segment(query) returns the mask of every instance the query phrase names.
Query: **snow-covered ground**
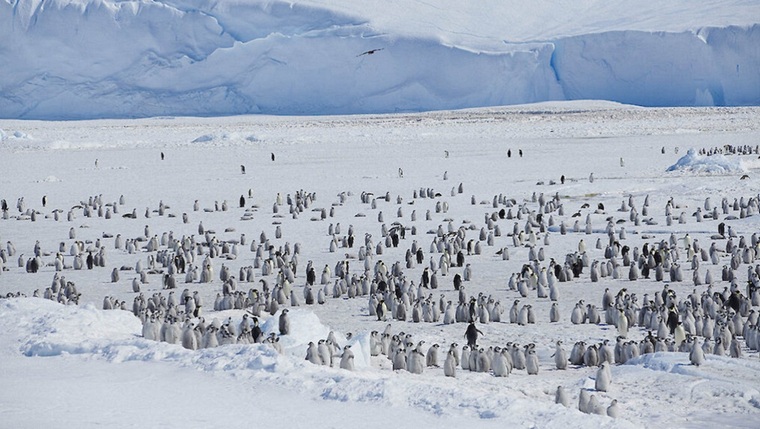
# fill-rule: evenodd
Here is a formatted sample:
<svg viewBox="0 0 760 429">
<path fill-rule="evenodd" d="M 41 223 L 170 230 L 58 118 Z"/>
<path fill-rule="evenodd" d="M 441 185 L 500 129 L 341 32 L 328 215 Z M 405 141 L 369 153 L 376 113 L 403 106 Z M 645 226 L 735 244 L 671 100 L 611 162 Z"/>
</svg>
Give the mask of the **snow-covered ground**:
<svg viewBox="0 0 760 429">
<path fill-rule="evenodd" d="M 679 301 L 730 287 L 720 274 L 731 258 L 721 252 L 717 265 L 700 259 L 700 279 L 710 270 L 714 284 L 695 286 L 684 240 L 725 250 L 727 240 L 715 238 L 719 221 L 694 216 L 707 214 L 706 197 L 730 230 L 748 241 L 758 230 L 758 154 L 703 157 L 696 154 L 726 145 L 757 147 L 760 135 L 760 108 L 640 108 L 604 102 L 579 101 L 471 110 L 378 116 L 165 118 L 66 122 L 0 120 L 0 197 L 9 203 L 8 218 L 0 220 L 0 239 L 5 260 L 0 277 L 0 293 L 43 294 L 57 274 L 76 285 L 80 305 L 63 305 L 42 298 L 0 299 L 0 418 L 6 427 L 249 427 L 260 423 L 280 427 L 416 427 L 422 424 L 488 427 L 701 427 L 711 423 L 725 427 L 755 427 L 759 412 L 760 361 L 739 333 L 743 357 L 708 355 L 703 366 L 692 366 L 685 351 L 648 354 L 611 367 L 612 384 L 606 393 L 594 390 L 598 368 L 576 365 L 557 371 L 553 355 L 557 339 L 568 353 L 576 342 L 614 344 L 619 331 L 607 324 L 571 324 L 571 312 L 578 301 L 601 308 L 604 289 L 637 295 L 639 306 L 669 284 Z M 273 316 L 263 310 L 259 319 L 265 335 L 278 332 L 279 315 L 288 307 L 291 333 L 279 336 L 281 355 L 270 345 L 233 344 L 196 350 L 143 338 L 143 323 L 131 313 L 135 297 L 170 296 L 161 281 L 168 268 L 157 264 L 153 272 L 149 262 L 169 250 L 162 237 L 206 239 L 197 232 L 200 223 L 217 244 L 247 241 L 234 247 L 238 256 L 209 258 L 214 271 L 212 282 L 184 284 L 185 274 L 176 274 L 176 294 L 198 291 L 204 323 L 241 322 L 246 310 L 212 310 L 224 286 L 218 274 L 227 266 L 243 293 L 277 285 L 277 270 L 266 276 L 259 267 L 251 284 L 239 278 L 240 267 L 254 266 L 262 235 L 275 250 L 301 246 L 292 287 L 301 305 L 292 308 L 289 298 Z M 424 267 L 436 266 L 438 289 L 418 292 L 425 299 L 459 302 L 452 278 L 464 269 L 452 266 L 444 277 L 438 264 L 442 254 L 430 248 L 439 226 L 447 233 L 449 225 L 465 234 L 464 242 L 479 243 L 481 254 L 464 255 L 473 277 L 464 283 L 466 297 L 490 296 L 503 307 L 502 322 L 478 323 L 483 348 L 535 344 L 539 374 L 516 369 L 506 378 L 456 368 L 456 378 L 444 377 L 443 365 L 451 343 L 463 348 L 466 323 L 414 322 L 396 320 L 385 322 L 369 315 L 370 295 L 333 297 L 336 263 L 349 260 L 349 276 L 374 278 L 375 264 L 400 262 L 404 277 L 419 287 Z M 529 262 L 528 213 L 557 196 L 562 207 L 544 214 L 547 232 L 537 233 L 535 251 L 562 264 L 584 241 L 589 261 L 603 261 L 608 217 L 621 243 L 633 249 L 676 238 L 684 281 L 629 280 L 629 267 L 620 265 L 621 279 L 606 277 L 592 283 L 588 267 L 578 279 L 557 284 L 560 321 L 549 323 L 551 300 L 530 289 L 525 297 L 509 287 L 509 278 Z M 371 331 L 383 332 L 389 323 L 391 334 L 406 333 L 424 352 L 439 343 L 438 367 L 426 367 L 421 375 L 393 369 L 386 356 L 370 356 Z M 308 343 L 327 338 L 331 330 L 340 348 L 349 343 L 354 354 L 354 372 L 339 368 L 339 352 L 333 369 L 305 361 Z M 78 242 L 96 254 L 103 247 L 106 267 L 77 270 L 70 248 Z M 619 418 L 580 413 L 578 403 L 581 390 L 594 395 L 603 412 L 616 398 Z M 305 305 L 306 262 L 312 261 L 317 273 L 315 291 L 326 287 L 325 304 Z M 535 310 L 536 323 L 522 326 L 508 322 L 514 300 Z M 495 220 L 501 235 L 479 240 L 487 218 L 503 209 L 514 217 Z M 381 231 L 398 221 L 407 231 L 397 248 L 388 247 Z M 286 201 L 298 192 L 315 193 L 312 203 L 294 216 Z M 423 252 L 423 263 L 405 266 L 405 253 L 416 243 Z M 38 241 L 42 266 L 36 274 L 24 270 Z M 743 293 L 752 261 L 735 269 L 736 283 Z M 134 254 L 114 247 L 117 234 L 125 241 L 138 239 Z M 124 303 L 128 310 L 102 310 L 106 295 Z M 557 385 L 567 390 L 570 407 L 554 404 Z M 132 291 L 138 263 L 147 274 L 138 294 Z M 367 233 L 372 243 L 367 272 L 361 257 Z M 632 326 L 627 339 L 641 341 L 649 328 Z M 102 202 L 103 216 L 96 207 L 88 218 L 84 208 L 91 198 Z M 751 207 L 745 219 L 732 207 L 735 198 Z M 523 244 L 513 245 L 514 226 L 523 231 Z M 342 247 L 349 228 L 353 228 L 354 247 Z M 641 218 L 638 226 L 631 220 L 629 200 Z M 319 283 L 325 265 L 332 271 L 325 286 Z M 673 223 L 667 226 L 666 205 L 671 198 Z M 146 250 L 153 235 L 160 243 L 156 252 Z M 56 272 L 56 253 L 63 255 L 63 270 Z M 273 213 L 278 193 L 285 202 Z M 331 253 L 331 227 L 338 244 Z M 192 252 L 199 267 L 206 256 Z M 111 282 L 113 268 L 119 269 L 119 281 Z M 731 206 L 723 215 L 721 199 Z M 585 234 L 587 216 L 592 234 Z"/>
<path fill-rule="evenodd" d="M 224 0 L 4 0 L 0 2 L 0 55 L 0 118 L 55 119 L 130 118 L 169 115 L 210 116 L 259 113 L 274 114 L 327 114 L 412 112 L 562 100 L 599 99 L 646 106 L 735 106 L 760 104 L 760 6 L 753 0 L 690 1 L 604 0 L 553 1 L 485 0 L 479 2 L 403 0 Z"/>
</svg>

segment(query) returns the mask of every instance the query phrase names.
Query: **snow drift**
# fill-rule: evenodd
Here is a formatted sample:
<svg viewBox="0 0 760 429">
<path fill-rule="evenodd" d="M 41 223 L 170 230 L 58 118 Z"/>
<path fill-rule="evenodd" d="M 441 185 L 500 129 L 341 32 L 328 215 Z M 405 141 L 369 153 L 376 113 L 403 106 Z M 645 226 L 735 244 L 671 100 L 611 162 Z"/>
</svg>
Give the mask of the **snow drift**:
<svg viewBox="0 0 760 429">
<path fill-rule="evenodd" d="M 686 155 L 682 156 L 676 163 L 668 167 L 666 171 L 671 172 L 714 174 L 740 173 L 746 171 L 739 157 L 727 157 L 721 154 L 706 156 L 697 154 L 694 149 L 689 149 Z"/>
<path fill-rule="evenodd" d="M 415 2 L 390 3 L 381 8 L 371 2 L 315 1 L 219 2 L 203 0 L 133 1 L 93 0 L 0 0 L 0 54 L 5 68 L 0 81 L 0 118 L 66 119 L 170 115 L 293 114 L 371 113 L 449 109 L 571 99 L 603 99 L 648 106 L 753 105 L 760 103 L 760 32 L 751 5 L 729 1 L 716 13 L 708 5 L 656 8 L 641 2 L 615 2 L 605 5 L 558 6 L 550 2 L 488 2 L 475 10 L 462 3 L 443 1 L 438 8 Z M 578 19 L 575 27 L 563 22 L 568 12 Z"/>
</svg>

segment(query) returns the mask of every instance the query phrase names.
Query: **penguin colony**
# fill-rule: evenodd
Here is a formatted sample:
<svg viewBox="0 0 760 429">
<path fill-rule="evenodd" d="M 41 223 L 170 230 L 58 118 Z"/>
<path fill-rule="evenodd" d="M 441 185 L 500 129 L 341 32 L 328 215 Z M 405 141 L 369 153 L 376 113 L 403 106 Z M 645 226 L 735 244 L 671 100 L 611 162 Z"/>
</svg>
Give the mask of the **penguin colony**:
<svg viewBox="0 0 760 429">
<path fill-rule="evenodd" d="M 706 364 L 708 355 L 727 355 L 737 359 L 760 349 L 758 320 L 760 301 L 760 234 L 734 226 L 735 221 L 759 214 L 760 196 L 706 197 L 702 207 L 686 208 L 675 197 L 656 204 L 646 195 L 626 197 L 613 212 L 600 202 L 565 202 L 557 192 L 512 197 L 501 194 L 482 199 L 465 196 L 463 182 L 446 189 L 410 188 L 407 196 L 341 191 L 323 205 L 314 192 L 278 193 L 275 200 L 256 205 L 252 188 L 240 196 L 238 208 L 223 200 L 201 210 L 199 201 L 183 203 L 192 209 L 179 213 L 162 201 L 155 207 L 127 207 L 125 196 L 90 196 L 67 209 L 46 208 L 57 201 L 44 196 L 39 207 L 29 207 L 21 196 L 13 209 L 2 199 L 2 221 L 56 222 L 70 227 L 58 243 L 36 243 L 20 250 L 8 240 L 0 250 L 0 273 L 25 272 L 38 287 L 31 295 L 70 305 L 82 299 L 73 280 L 79 270 L 97 270 L 113 292 L 103 297 L 103 308 L 130 311 L 143 322 L 143 337 L 193 350 L 235 344 L 266 344 L 281 352 L 280 337 L 292 334 L 288 307 L 337 305 L 347 300 L 363 301 L 354 331 L 368 331 L 373 366 L 417 374 L 433 369 L 453 378 L 462 370 L 506 378 L 516 370 L 532 376 L 546 370 L 593 370 L 594 387 L 579 389 L 578 410 L 617 418 L 621 413 L 617 398 L 602 404 L 614 392 L 625 403 L 624 390 L 615 386 L 612 368 L 648 353 L 684 352 L 693 366 Z M 566 343 L 558 338 L 555 344 L 493 344 L 487 337 L 496 330 L 519 330 L 521 326 L 568 321 L 572 324 L 614 328 L 614 338 L 600 339 L 600 334 Z M 303 353 L 309 363 L 354 370 L 354 356 L 348 336 L 338 339 L 332 331 L 327 338 L 314 338 Z M 140 234 L 103 233 L 100 237 L 77 238 L 82 218 L 118 219 L 145 223 Z M 288 234 L 288 222 L 310 222 L 325 232 L 324 254 L 302 255 L 301 244 Z M 672 225 L 702 222 L 715 231 L 705 244 L 687 234 L 637 234 L 633 241 L 627 231 L 660 224 Z M 477 283 L 478 261 L 497 258 L 514 269 L 497 289 Z M 204 225 L 216 213 L 239 210 L 241 223 L 265 229 L 240 233 L 228 226 L 221 234 Z M 412 333 L 416 323 L 460 326 L 459 334 L 430 344 Z M 354 217 L 377 217 L 376 226 L 363 230 L 340 223 L 340 210 L 351 199 L 366 209 Z M 618 287 L 589 288 L 589 296 L 568 308 L 562 308 L 562 289 L 602 282 Z M 172 230 L 154 231 L 152 218 L 172 219 L 178 229 L 197 220 L 197 233 L 175 234 Z M 447 215 L 453 204 L 472 207 L 483 216 L 480 223 Z M 551 253 L 553 240 L 577 241 L 577 250 L 566 254 Z M 757 153 L 757 148 L 713 148 L 704 153 Z M 571 407 L 567 387 L 557 386 L 554 402 Z M 263 332 L 258 320 L 277 316 L 277 331 Z M 661 291 L 640 294 L 636 292 L 640 283 L 661 284 Z M 115 266 L 109 259 L 113 253 L 133 264 Z M 548 313 L 536 313 L 540 302 L 551 302 Z M 25 296 L 23 292 L 3 291 L 6 298 Z M 312 261 L 326 257 L 332 261 L 320 267 Z M 237 318 L 215 314 L 236 309 Z M 540 348 L 554 353 L 540 358 Z"/>
</svg>

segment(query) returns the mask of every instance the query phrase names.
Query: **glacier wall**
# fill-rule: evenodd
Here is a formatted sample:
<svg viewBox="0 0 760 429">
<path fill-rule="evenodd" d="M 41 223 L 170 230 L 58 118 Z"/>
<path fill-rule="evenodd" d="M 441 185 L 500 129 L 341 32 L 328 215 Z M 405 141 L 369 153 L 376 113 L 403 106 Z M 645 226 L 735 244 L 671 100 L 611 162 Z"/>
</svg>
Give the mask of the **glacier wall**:
<svg viewBox="0 0 760 429">
<path fill-rule="evenodd" d="M 320 114 L 375 113 L 465 108 L 570 99 L 602 99 L 647 106 L 760 105 L 760 26 L 705 28 L 682 32 L 609 31 L 528 43 L 503 44 L 503 49 L 485 50 L 462 46 L 451 46 L 434 37 L 413 37 L 377 30 L 367 19 L 316 6 L 285 2 L 182 0 L 167 1 L 59 0 L 0 0 L 0 58 L 4 67 L 0 77 L 0 118 L 49 119 L 73 119 L 183 115 L 208 116 L 256 113 L 279 114 Z"/>
<path fill-rule="evenodd" d="M 671 33 L 661 32 L 611 32 L 571 37 L 556 41 L 551 62 L 566 99 L 604 99 L 645 106 L 760 105 L 760 24 L 746 28 L 732 27 L 718 28 L 704 28 L 694 32 Z"/>
</svg>

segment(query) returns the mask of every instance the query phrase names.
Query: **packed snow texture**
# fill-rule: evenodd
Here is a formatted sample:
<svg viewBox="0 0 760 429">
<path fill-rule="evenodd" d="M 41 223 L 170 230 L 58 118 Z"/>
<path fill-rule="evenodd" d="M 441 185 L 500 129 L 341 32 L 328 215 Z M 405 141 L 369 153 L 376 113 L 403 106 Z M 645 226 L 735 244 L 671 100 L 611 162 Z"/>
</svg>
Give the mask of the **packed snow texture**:
<svg viewBox="0 0 760 429">
<path fill-rule="evenodd" d="M 554 100 L 601 99 L 648 106 L 760 105 L 760 15 L 756 2 L 736 0 L 713 2 L 673 1 L 666 5 L 645 1 L 481 1 L 475 5 L 457 0 L 376 2 L 368 0 L 245 1 L 175 0 L 150 1 L 76 0 L 0 0 L 0 56 L 4 64 L 0 82 L 0 118 L 65 119 L 175 115 L 210 116 L 247 113 L 314 114 L 403 112 L 514 104 Z"/>
<path fill-rule="evenodd" d="M 699 173 L 714 174 L 739 173 L 745 171 L 740 158 L 725 156 L 722 154 L 708 155 L 700 155 L 693 149 L 688 149 L 687 154 L 682 157 L 674 164 L 668 167 L 666 171 L 671 172 Z"/>
</svg>

